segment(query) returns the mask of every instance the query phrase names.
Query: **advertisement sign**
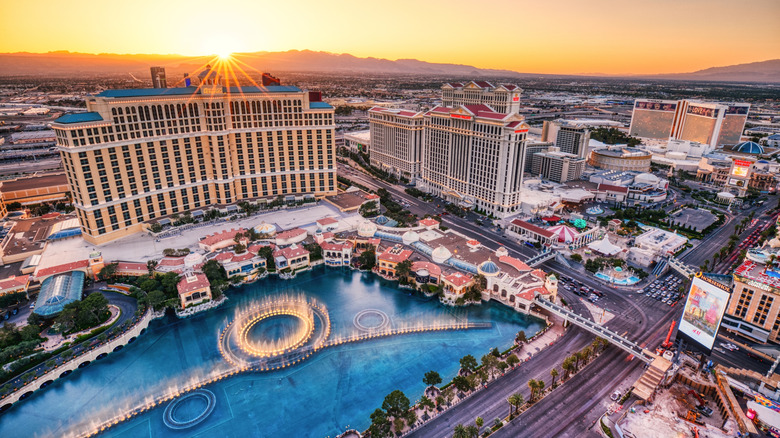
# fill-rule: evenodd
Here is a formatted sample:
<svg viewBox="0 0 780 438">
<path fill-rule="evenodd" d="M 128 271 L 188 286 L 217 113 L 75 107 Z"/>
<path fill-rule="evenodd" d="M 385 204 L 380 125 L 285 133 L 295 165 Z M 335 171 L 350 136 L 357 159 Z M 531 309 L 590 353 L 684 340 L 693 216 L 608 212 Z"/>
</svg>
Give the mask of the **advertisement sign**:
<svg viewBox="0 0 780 438">
<path fill-rule="evenodd" d="M 699 272 L 693 280 L 685 305 L 678 332 L 678 336 L 680 335 L 691 343 L 696 345 L 707 354 L 711 353 L 721 322 L 727 306 L 730 294 L 725 287 L 704 279 Z"/>
<path fill-rule="evenodd" d="M 741 177 L 747 177 L 752 162 L 748 161 L 740 160 L 734 160 L 732 169 L 731 174 L 732 176 Z"/>
<path fill-rule="evenodd" d="M 668 111 L 672 112 L 676 110 L 676 103 L 648 102 L 650 101 L 636 101 L 636 108 L 639 109 L 653 110 L 662 111 Z"/>
<path fill-rule="evenodd" d="M 698 115 L 712 118 L 713 117 L 717 117 L 718 113 L 717 109 L 703 107 L 699 106 L 694 106 L 692 105 L 687 108 L 687 113 L 690 114 Z"/>
</svg>

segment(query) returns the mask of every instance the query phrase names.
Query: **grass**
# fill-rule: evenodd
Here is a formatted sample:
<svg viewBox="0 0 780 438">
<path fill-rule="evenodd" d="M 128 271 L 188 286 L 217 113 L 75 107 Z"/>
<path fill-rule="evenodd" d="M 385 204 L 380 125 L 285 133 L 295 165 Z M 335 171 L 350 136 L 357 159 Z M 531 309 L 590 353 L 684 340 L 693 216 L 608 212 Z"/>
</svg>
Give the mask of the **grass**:
<svg viewBox="0 0 780 438">
<path fill-rule="evenodd" d="M 600 418 L 600 423 L 602 430 L 608 437 L 613 438 L 614 438 L 611 428 L 605 425 L 602 418 L 601 420 Z"/>
</svg>

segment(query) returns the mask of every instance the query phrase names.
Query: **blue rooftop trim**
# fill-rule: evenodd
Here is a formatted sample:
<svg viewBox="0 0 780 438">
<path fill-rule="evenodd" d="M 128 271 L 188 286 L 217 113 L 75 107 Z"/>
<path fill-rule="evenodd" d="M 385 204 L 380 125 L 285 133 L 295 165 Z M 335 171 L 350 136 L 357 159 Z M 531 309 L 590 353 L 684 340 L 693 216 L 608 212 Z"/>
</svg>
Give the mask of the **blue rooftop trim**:
<svg viewBox="0 0 780 438">
<path fill-rule="evenodd" d="M 58 123 L 65 124 L 76 123 L 90 122 L 99 121 L 103 121 L 102 117 L 99 113 L 95 112 L 87 112 L 83 113 L 77 113 L 65 115 L 60 117 L 53 122 Z"/>
<path fill-rule="evenodd" d="M 324 102 L 310 102 L 310 108 L 313 109 L 331 109 L 334 107 Z"/>
<path fill-rule="evenodd" d="M 295 86 L 270 85 L 270 86 L 261 87 L 253 86 L 230 87 L 229 92 L 233 93 L 286 93 L 301 92 L 301 89 Z"/>
</svg>

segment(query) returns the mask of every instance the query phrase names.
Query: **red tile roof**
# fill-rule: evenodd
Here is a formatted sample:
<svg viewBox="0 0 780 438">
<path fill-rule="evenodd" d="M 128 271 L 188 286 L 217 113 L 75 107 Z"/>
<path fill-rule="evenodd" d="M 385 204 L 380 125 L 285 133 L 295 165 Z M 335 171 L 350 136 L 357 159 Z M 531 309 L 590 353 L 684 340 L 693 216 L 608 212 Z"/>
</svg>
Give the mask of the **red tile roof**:
<svg viewBox="0 0 780 438">
<path fill-rule="evenodd" d="M 554 233 L 542 228 L 524 221 L 518 219 L 514 219 L 511 223 L 517 226 L 537 234 L 550 238 L 554 236 Z"/>
<path fill-rule="evenodd" d="M 494 113 L 493 109 L 488 106 L 484 104 L 476 104 L 474 105 L 463 105 L 464 109 L 465 108 L 472 113 L 476 115 L 480 112 Z"/>
<path fill-rule="evenodd" d="M 275 249 L 275 245 L 268 243 L 264 244 L 254 244 L 248 247 L 247 250 L 252 253 L 257 254 L 261 248 L 268 246 L 269 246 L 273 249 Z"/>
<path fill-rule="evenodd" d="M 148 267 L 145 263 L 123 262 L 117 262 L 117 272 L 148 272 Z"/>
<path fill-rule="evenodd" d="M 482 118 L 486 118 L 498 120 L 502 120 L 506 118 L 507 114 L 500 113 L 489 111 L 480 111 L 475 115 Z"/>
<path fill-rule="evenodd" d="M 184 265 L 184 257 L 165 257 L 159 261 L 158 266 L 177 266 Z"/>
<path fill-rule="evenodd" d="M 73 262 L 41 269 L 35 272 L 35 277 L 40 278 L 68 272 L 81 269 L 87 268 L 89 265 L 89 260 L 81 260 L 79 261 Z"/>
<path fill-rule="evenodd" d="M 247 251 L 245 253 L 233 256 L 232 261 L 235 262 L 240 262 L 249 260 L 255 257 L 255 254 L 253 254 Z"/>
<path fill-rule="evenodd" d="M 323 250 L 336 251 L 341 251 L 347 248 L 352 248 L 352 243 L 348 241 L 344 242 L 323 242 L 319 245 Z"/>
<path fill-rule="evenodd" d="M 482 88 L 494 88 L 494 86 L 490 83 L 486 81 L 475 81 L 474 83 L 478 86 Z"/>
<path fill-rule="evenodd" d="M 519 88 L 515 85 L 509 84 L 503 84 L 501 85 L 507 89 L 507 90 L 511 91 L 517 89 L 515 88 Z"/>
<path fill-rule="evenodd" d="M 13 276 L 0 280 L 0 290 L 8 290 L 20 288 L 25 286 L 29 281 L 31 275 L 22 275 L 20 276 Z"/>
<path fill-rule="evenodd" d="M 304 247 L 300 246 L 293 246 L 285 248 L 276 250 L 273 254 L 274 258 L 275 257 L 281 256 L 287 259 L 295 258 L 309 253 Z"/>
<path fill-rule="evenodd" d="M 408 259 L 414 252 L 411 250 L 405 249 L 398 251 L 391 252 L 395 247 L 386 250 L 382 253 L 377 256 L 377 260 L 390 261 L 388 262 L 398 263 Z"/>
<path fill-rule="evenodd" d="M 438 278 L 441 274 L 441 268 L 434 263 L 423 261 L 419 261 L 412 264 L 411 271 L 415 273 L 421 269 L 425 269 L 429 272 L 429 276 L 436 277 Z"/>
<path fill-rule="evenodd" d="M 338 223 L 338 220 L 335 219 L 330 217 L 325 217 L 327 218 L 323 218 L 316 221 L 318 225 L 329 225 L 333 224 Z"/>
<path fill-rule="evenodd" d="M 507 127 L 512 128 L 513 128 L 523 122 L 520 121 L 513 121 L 509 123 L 508 122 Z"/>
<path fill-rule="evenodd" d="M 299 228 L 294 228 L 282 232 L 278 234 L 277 233 L 276 239 L 278 240 L 282 239 L 280 240 L 288 239 L 300 236 L 300 235 L 304 235 L 307 233 L 306 230 Z"/>
<path fill-rule="evenodd" d="M 205 288 L 210 286 L 208 279 L 205 274 L 199 273 L 190 273 L 190 274 L 183 276 L 177 284 L 177 288 L 179 295 L 185 294 L 201 289 Z"/>
<path fill-rule="evenodd" d="M 451 284 L 456 287 L 460 287 L 468 283 L 472 280 L 472 277 L 459 272 L 455 272 L 445 277 L 445 280 Z"/>
<path fill-rule="evenodd" d="M 546 274 L 543 270 L 539 269 L 535 269 L 532 273 L 532 275 L 536 276 L 538 278 L 543 280 L 546 278 Z"/>
<path fill-rule="evenodd" d="M 432 112 L 449 114 L 452 110 L 451 108 L 446 107 L 442 106 L 438 106 L 429 111 Z"/>
<path fill-rule="evenodd" d="M 628 187 L 624 187 L 606 184 L 600 183 L 598 186 L 597 190 L 601 192 L 603 191 L 606 192 L 613 192 L 627 194 L 628 192 Z"/>
<path fill-rule="evenodd" d="M 233 240 L 237 233 L 242 233 L 247 230 L 241 228 L 228 230 L 209 235 L 200 240 L 199 243 L 209 246 L 228 240 Z"/>
<path fill-rule="evenodd" d="M 419 224 L 422 226 L 428 227 L 433 226 L 438 224 L 439 222 L 434 219 L 430 218 L 426 218 L 421 220 L 420 219 Z"/>
<path fill-rule="evenodd" d="M 515 294 L 518 297 L 524 300 L 529 301 L 533 301 L 536 295 L 534 291 L 539 288 L 535 288 L 531 289 L 525 290 Z"/>
<path fill-rule="evenodd" d="M 519 271 L 530 271 L 531 269 L 527 264 L 517 259 L 510 256 L 503 256 L 499 258 L 499 262 L 507 264 L 513 267 Z"/>
<path fill-rule="evenodd" d="M 233 253 L 229 251 L 227 251 L 219 254 L 213 258 L 214 260 L 219 261 L 229 261 L 233 259 Z"/>
</svg>

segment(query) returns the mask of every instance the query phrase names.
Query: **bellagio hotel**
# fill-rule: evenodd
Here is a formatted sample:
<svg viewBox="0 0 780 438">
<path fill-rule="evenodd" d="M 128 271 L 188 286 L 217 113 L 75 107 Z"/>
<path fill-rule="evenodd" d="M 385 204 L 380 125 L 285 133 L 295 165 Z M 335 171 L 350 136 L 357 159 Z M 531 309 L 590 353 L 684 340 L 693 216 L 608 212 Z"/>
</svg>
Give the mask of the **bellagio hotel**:
<svg viewBox="0 0 780 438">
<path fill-rule="evenodd" d="M 84 237 L 89 243 L 100 244 L 143 230 L 145 222 L 176 214 L 244 201 L 264 202 L 282 195 L 288 200 L 335 195 L 336 173 L 333 108 L 313 95 L 293 86 L 272 85 L 263 87 L 223 87 L 216 71 L 201 74 L 199 87 L 108 90 L 91 97 L 87 101 L 88 112 L 62 116 L 52 123 Z"/>
</svg>

